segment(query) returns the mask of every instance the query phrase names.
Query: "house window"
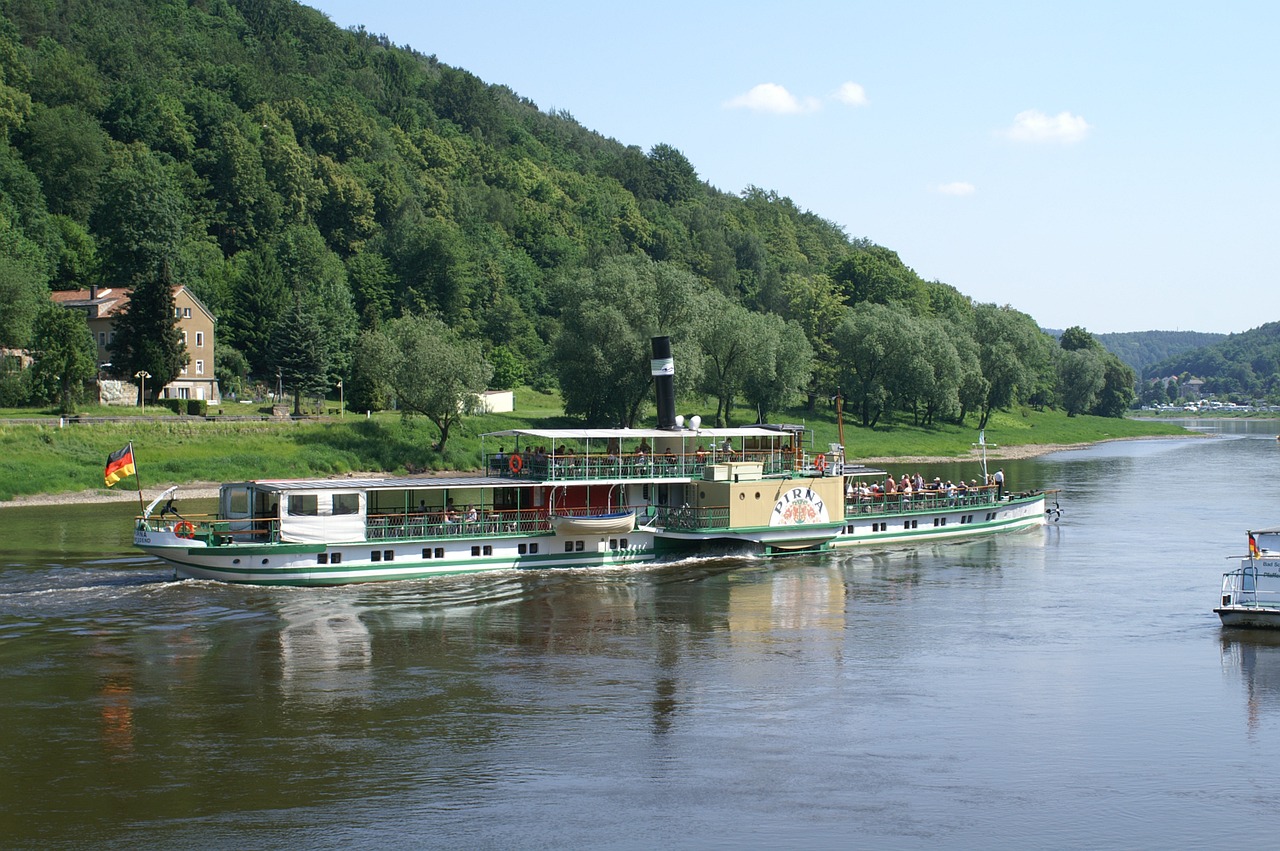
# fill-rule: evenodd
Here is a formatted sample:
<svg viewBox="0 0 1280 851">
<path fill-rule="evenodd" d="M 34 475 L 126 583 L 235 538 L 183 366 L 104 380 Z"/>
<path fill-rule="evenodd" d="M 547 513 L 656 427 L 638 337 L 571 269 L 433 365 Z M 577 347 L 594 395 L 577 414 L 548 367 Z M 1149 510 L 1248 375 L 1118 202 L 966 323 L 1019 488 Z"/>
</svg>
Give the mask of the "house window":
<svg viewBox="0 0 1280 851">
<path fill-rule="evenodd" d="M 100 347 L 105 347 L 106 343 L 106 332 L 100 331 L 98 334 L 98 343 Z"/>
<path fill-rule="evenodd" d="M 188 367 L 184 364 L 181 369 L 181 374 L 185 376 L 188 372 Z"/>
<path fill-rule="evenodd" d="M 196 360 L 196 375 L 204 375 L 204 360 Z"/>
<path fill-rule="evenodd" d="M 191 312 L 191 308 L 187 307 L 182 309 L 182 318 L 191 318 L 192 314 Z"/>
<path fill-rule="evenodd" d="M 188 333 L 185 329 L 181 331 L 183 344 L 186 345 L 188 341 Z"/>
<path fill-rule="evenodd" d="M 204 347 L 204 335 L 202 331 L 196 331 L 196 347 Z"/>
</svg>

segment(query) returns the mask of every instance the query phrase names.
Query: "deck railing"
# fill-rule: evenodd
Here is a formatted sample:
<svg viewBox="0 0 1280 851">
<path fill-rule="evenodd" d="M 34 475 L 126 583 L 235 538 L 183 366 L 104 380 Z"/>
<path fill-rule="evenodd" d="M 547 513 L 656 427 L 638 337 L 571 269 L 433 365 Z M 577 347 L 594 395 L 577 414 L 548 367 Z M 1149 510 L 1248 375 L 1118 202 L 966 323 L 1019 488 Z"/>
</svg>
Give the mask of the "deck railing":
<svg viewBox="0 0 1280 851">
<path fill-rule="evenodd" d="M 617 454 L 560 456 L 537 456 L 526 453 L 488 455 L 486 465 L 490 475 L 524 481 L 551 481 L 562 482 L 621 479 L 702 479 L 707 466 L 711 464 L 744 461 L 760 463 L 766 476 L 791 472 L 795 466 L 793 457 L 788 454 L 760 452 L 731 453 L 717 452 L 703 452 L 678 455 Z"/>
<path fill-rule="evenodd" d="M 936 491 L 925 490 L 908 496 L 900 494 L 882 494 L 847 497 L 845 503 L 845 516 L 888 514 L 972 507 L 977 508 L 997 505 L 995 488 L 979 488 L 951 495 Z"/>
<path fill-rule="evenodd" d="M 696 531 L 717 528 L 723 528 L 729 525 L 729 510 L 728 506 L 694 507 L 656 506 L 656 524 L 668 530 L 679 531 Z"/>
<path fill-rule="evenodd" d="M 1223 606 L 1232 605 L 1280 608 L 1280 573 L 1263 572 L 1251 567 L 1244 568 L 1224 574 L 1222 589 Z"/>
<path fill-rule="evenodd" d="M 370 515 L 367 520 L 366 533 L 368 540 L 379 540 L 418 538 L 463 538 L 481 535 L 512 535 L 551 532 L 548 515 L 545 509 L 526 509 L 522 510 L 477 510 L 475 519 L 468 520 L 465 513 L 452 517 L 446 517 L 438 513 L 395 513 Z"/>
</svg>

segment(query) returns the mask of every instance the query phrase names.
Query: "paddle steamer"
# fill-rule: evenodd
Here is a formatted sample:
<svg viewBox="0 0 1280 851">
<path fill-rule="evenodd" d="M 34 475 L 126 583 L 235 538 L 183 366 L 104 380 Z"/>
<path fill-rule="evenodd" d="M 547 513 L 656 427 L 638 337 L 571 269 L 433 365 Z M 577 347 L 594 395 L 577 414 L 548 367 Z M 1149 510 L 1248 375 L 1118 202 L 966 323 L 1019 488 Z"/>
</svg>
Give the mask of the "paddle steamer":
<svg viewBox="0 0 1280 851">
<path fill-rule="evenodd" d="M 148 506 L 137 521 L 134 545 L 168 562 L 182 576 L 253 584 L 330 585 L 492 570 L 631 566 L 694 553 L 781 553 L 978 536 L 1044 525 L 1046 513 L 1044 493 L 1003 494 L 986 485 L 958 490 L 924 488 L 909 495 L 871 492 L 860 485 L 885 479 L 885 471 L 846 462 L 839 444 L 819 454 L 803 450 L 803 427 L 783 425 L 713 428 L 675 416 L 670 342 L 656 338 L 652 371 L 659 391 L 657 429 L 512 429 L 482 436 L 482 475 L 362 479 L 260 480 L 223 484 L 215 517 L 191 517 L 155 509 L 177 491 L 171 488 Z"/>
</svg>

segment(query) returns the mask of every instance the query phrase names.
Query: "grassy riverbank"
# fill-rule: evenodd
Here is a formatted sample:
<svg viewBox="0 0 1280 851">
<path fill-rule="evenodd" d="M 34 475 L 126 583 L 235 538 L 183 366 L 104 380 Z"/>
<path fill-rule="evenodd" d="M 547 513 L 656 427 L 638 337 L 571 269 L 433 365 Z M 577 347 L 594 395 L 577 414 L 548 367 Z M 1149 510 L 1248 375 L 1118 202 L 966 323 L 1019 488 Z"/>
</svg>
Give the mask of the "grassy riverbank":
<svg viewBox="0 0 1280 851">
<path fill-rule="evenodd" d="M 331 476 L 354 472 L 393 473 L 414 470 L 477 470 L 481 459 L 480 434 L 509 428 L 572 426 L 562 415 L 558 398 L 522 389 L 517 395 L 518 412 L 470 418 L 454 429 L 443 456 L 432 448 L 439 435 L 422 419 L 406 421 L 396 414 L 296 422 L 231 422 L 167 416 L 126 422 L 60 426 L 56 417 L 41 425 L 0 425 L 0 451 L 5 459 L 5 474 L 0 477 L 0 502 L 26 495 L 106 491 L 101 475 L 107 455 L 132 440 L 143 488 L 151 494 L 160 485 L 273 477 Z M 986 440 L 999 445 L 992 458 L 1022 448 L 1084 444 L 1110 439 L 1187 433 L 1177 425 L 1152 421 L 1084 417 L 1068 418 L 1059 413 L 1026 410 L 996 414 L 986 429 Z M 868 430 L 854 426 L 846 419 L 844 437 L 850 459 L 967 458 L 977 437 L 976 426 L 945 425 L 927 429 L 902 424 Z M 824 410 L 815 415 L 802 411 L 791 411 L 771 419 L 804 424 L 812 430 L 811 447 L 819 452 L 838 439 L 834 412 Z M 136 483 L 129 479 L 113 490 L 132 491 Z M 737 422 L 748 422 L 752 418 L 743 410 Z"/>
</svg>

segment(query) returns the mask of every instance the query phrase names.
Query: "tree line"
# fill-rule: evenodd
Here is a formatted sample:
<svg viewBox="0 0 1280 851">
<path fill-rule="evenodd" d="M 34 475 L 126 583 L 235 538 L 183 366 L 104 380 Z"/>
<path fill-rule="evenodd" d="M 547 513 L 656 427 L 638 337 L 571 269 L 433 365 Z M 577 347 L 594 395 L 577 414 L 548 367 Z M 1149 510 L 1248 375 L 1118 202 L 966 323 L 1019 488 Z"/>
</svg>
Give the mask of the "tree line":
<svg viewBox="0 0 1280 851">
<path fill-rule="evenodd" d="M 561 391 L 568 414 L 591 424 L 635 423 L 646 412 L 648 336 L 669 333 L 675 344 L 682 392 L 716 407 L 715 421 L 728 422 L 742 402 L 758 417 L 840 393 L 867 427 L 904 417 L 926 425 L 1023 403 L 1119 416 L 1123 370 L 1081 330 L 1072 348 L 1058 345 L 1012 307 L 976 304 L 946 283 L 921 280 L 893 251 L 857 238 L 775 192 L 755 187 L 729 194 L 707 184 L 677 147 L 661 143 L 646 151 L 591 132 L 565 112 L 546 112 L 512 91 L 361 29 L 341 30 L 320 13 L 288 0 L 207 0 L 197 3 L 0 0 L 0 345 L 31 352 L 36 366 L 0 376 L 0 405 L 68 400 L 96 365 L 84 334 L 50 312 L 48 291 L 99 285 L 133 289 L 131 304 L 119 327 L 110 361 L 124 377 L 145 369 L 153 392 L 177 375 L 187 357 L 172 321 L 171 285 L 186 284 L 218 316 L 216 373 L 225 393 L 245 393 L 280 382 L 300 401 L 344 383 L 347 399 L 360 408 L 397 407 L 433 418 L 444 444 L 457 411 L 454 396 L 524 384 Z"/>
</svg>

